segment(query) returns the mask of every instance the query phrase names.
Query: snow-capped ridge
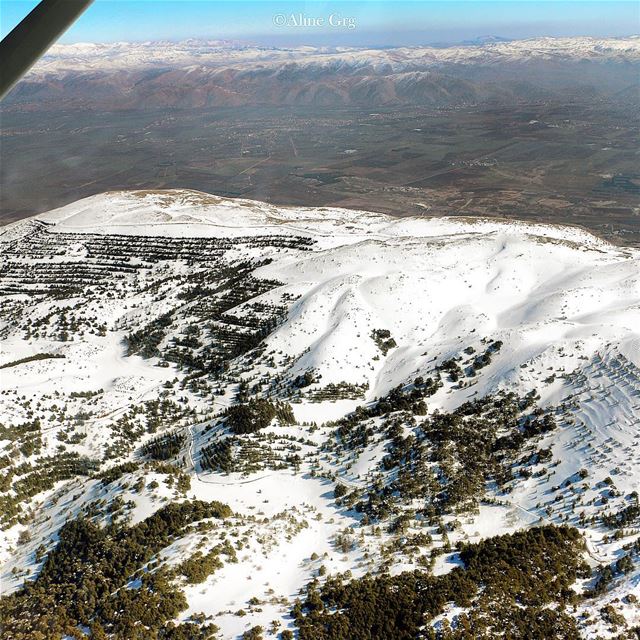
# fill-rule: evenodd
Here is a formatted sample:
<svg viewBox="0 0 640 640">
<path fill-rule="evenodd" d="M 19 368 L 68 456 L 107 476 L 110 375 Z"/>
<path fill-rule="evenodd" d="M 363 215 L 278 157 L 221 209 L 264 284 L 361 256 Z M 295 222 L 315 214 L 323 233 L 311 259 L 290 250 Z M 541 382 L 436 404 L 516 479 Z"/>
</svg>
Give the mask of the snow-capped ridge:
<svg viewBox="0 0 640 640">
<path fill-rule="evenodd" d="M 418 64 L 432 66 L 448 63 L 465 64 L 490 64 L 498 62 L 519 62 L 538 59 L 612 61 L 640 61 L 640 37 L 604 38 L 577 36 L 573 37 L 538 37 L 519 40 L 481 39 L 477 42 L 443 47 L 417 46 L 388 48 L 326 47 L 307 46 L 283 48 L 265 47 L 234 41 L 189 40 L 178 42 L 153 41 L 135 42 L 55 44 L 31 72 L 34 76 L 46 74 L 54 75 L 72 71 L 107 69 L 128 70 L 168 66 L 186 66 L 197 63 L 216 68 L 239 68 L 257 63 L 279 65 L 295 60 L 297 64 L 362 66 L 367 65 L 387 65 L 396 72 Z"/>
<path fill-rule="evenodd" d="M 464 216 L 437 217 L 419 216 L 402 216 L 402 211 L 398 211 L 398 217 L 380 213 L 332 207 L 313 207 L 279 206 L 253 200 L 223 197 L 198 191 L 180 189 L 168 190 L 117 191 L 95 195 L 28 219 L 51 225 L 51 231 L 82 233 L 112 233 L 136 235 L 157 235 L 207 237 L 228 235 L 278 234 L 323 237 L 329 242 L 334 237 L 355 239 L 363 235 L 369 239 L 381 238 L 388 241 L 427 238 L 453 241 L 469 234 L 500 234 L 530 236 L 541 242 L 550 241 L 566 242 L 593 249 L 610 246 L 606 241 L 581 228 L 571 226 L 506 219 Z M 7 234 L 13 233 L 25 222 L 18 222 L 4 228 L 0 243 Z"/>
</svg>

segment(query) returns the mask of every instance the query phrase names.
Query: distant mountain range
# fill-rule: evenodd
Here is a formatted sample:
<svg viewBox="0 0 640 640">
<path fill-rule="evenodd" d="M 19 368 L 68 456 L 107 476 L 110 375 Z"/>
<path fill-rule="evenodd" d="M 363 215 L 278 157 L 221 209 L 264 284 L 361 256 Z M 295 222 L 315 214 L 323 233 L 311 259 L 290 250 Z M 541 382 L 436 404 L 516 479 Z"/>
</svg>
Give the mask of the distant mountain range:
<svg viewBox="0 0 640 640">
<path fill-rule="evenodd" d="M 577 38 L 541 38 L 513 41 L 488 35 L 462 45 L 447 47 L 415 47 L 384 49 L 328 48 L 266 48 L 225 41 L 199 41 L 55 45 L 9 96 L 6 107 L 121 109 L 159 107 L 181 108 L 254 105 L 349 105 L 376 106 L 405 104 L 451 106 L 497 101 L 544 99 L 554 95 L 612 95 L 637 85 L 640 37 L 615 39 Z"/>
</svg>

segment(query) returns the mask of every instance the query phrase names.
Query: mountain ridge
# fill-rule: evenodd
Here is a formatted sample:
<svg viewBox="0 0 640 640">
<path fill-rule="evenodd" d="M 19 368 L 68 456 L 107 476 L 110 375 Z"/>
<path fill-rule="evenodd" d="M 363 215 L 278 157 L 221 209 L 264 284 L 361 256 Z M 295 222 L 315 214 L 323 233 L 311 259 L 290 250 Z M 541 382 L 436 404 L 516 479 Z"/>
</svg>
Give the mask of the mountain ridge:
<svg viewBox="0 0 640 640">
<path fill-rule="evenodd" d="M 353 106 L 416 105 L 445 107 L 538 100 L 569 94 L 581 100 L 587 91 L 612 98 L 634 85 L 640 58 L 640 37 L 613 39 L 581 38 L 542 38 L 476 45 L 445 47 L 403 47 L 390 49 L 326 48 L 273 48 L 222 46 L 196 42 L 168 43 L 164 42 L 56 45 L 8 96 L 7 108 L 58 109 L 65 107 L 112 110 L 144 108 L 198 108 L 266 105 L 279 106 Z"/>
<path fill-rule="evenodd" d="M 287 60 L 293 56 L 306 58 L 332 59 L 357 62 L 359 57 L 398 65 L 401 70 L 403 60 L 421 62 L 420 55 L 424 58 L 423 63 L 449 62 L 472 62 L 492 56 L 510 58 L 548 56 L 558 59 L 576 57 L 606 58 L 608 55 L 637 60 L 640 56 L 640 35 L 623 38 L 567 37 L 563 38 L 543 37 L 474 44 L 453 45 L 442 48 L 413 46 L 377 49 L 342 47 L 331 48 L 297 47 L 289 48 L 263 47 L 202 41 L 95 44 L 96 43 L 56 44 L 32 73 L 37 74 L 56 70 L 56 60 L 63 69 L 65 59 L 70 59 L 73 70 L 81 70 L 82 56 L 88 56 L 85 64 L 90 63 L 90 56 L 108 55 L 111 59 L 110 64 L 120 66 L 118 54 L 122 53 L 122 68 L 142 66 L 186 64 L 198 62 L 226 65 L 243 62 L 244 57 L 251 63 L 251 56 L 267 59 L 271 55 Z M 136 58 L 135 48 L 146 53 L 144 59 Z M 217 61 L 216 55 L 222 55 Z"/>
<path fill-rule="evenodd" d="M 90 198 L 6 227 L 0 235 L 2 261 L 0 335 L 3 346 L 0 404 L 4 416 L 0 456 L 9 480 L 3 487 L 0 542 L 3 588 L 16 599 L 0 602 L 23 607 L 22 581 L 51 580 L 45 557 L 57 553 L 57 537 L 84 518 L 108 535 L 135 536 L 150 518 L 167 518 L 179 504 L 205 520 L 154 542 L 153 563 L 122 575 L 131 597 L 142 597 L 145 576 L 167 575 L 163 594 L 183 593 L 185 606 L 152 624 L 197 624 L 212 616 L 223 638 L 235 638 L 256 626 L 297 629 L 311 637 L 329 620 L 296 610 L 296 597 L 313 601 L 315 584 L 327 590 L 340 575 L 351 589 L 365 588 L 367 572 L 378 586 L 416 571 L 441 587 L 461 560 L 463 545 L 502 544 L 500 535 L 528 535 L 532 545 L 540 526 L 576 528 L 577 534 L 545 529 L 545 537 L 580 535 L 586 547 L 572 550 L 592 568 L 568 579 L 575 611 L 553 595 L 561 624 L 581 637 L 618 637 L 640 623 L 631 595 L 637 591 L 635 489 L 638 485 L 640 362 L 640 276 L 637 250 L 615 247 L 581 229 L 486 220 L 403 218 L 333 208 L 282 207 L 183 190 L 175 192 L 118 192 Z M 465 618 L 503 611 L 476 594 L 468 604 L 451 602 L 423 621 L 440 634 L 442 621 L 462 630 Z M 540 611 L 530 603 L 508 605 L 504 625 L 517 611 L 539 621 Z M 106 630 L 121 623 L 99 613 Z M 211 517 L 199 501 L 216 506 Z"/>
<path fill-rule="evenodd" d="M 312 230 L 315 223 L 331 223 L 344 226 L 344 234 L 360 233 L 363 227 L 348 227 L 353 223 L 363 219 L 369 229 L 395 231 L 400 236 L 404 231 L 408 235 L 433 235 L 446 234 L 448 228 L 455 232 L 466 225 L 479 231 L 498 230 L 511 230 L 591 245 L 612 246 L 609 242 L 579 226 L 465 215 L 443 216 L 422 215 L 397 217 L 389 214 L 335 207 L 285 207 L 255 200 L 218 196 L 194 190 L 171 189 L 155 190 L 114 191 L 87 197 L 76 202 L 25 219 L 54 224 L 52 228 L 82 233 L 83 228 L 97 233 L 102 229 L 122 227 L 125 233 L 154 233 L 155 226 L 162 233 L 169 233 L 168 226 L 193 225 L 192 229 L 206 235 L 206 225 L 221 226 L 227 234 L 234 228 L 268 227 L 274 224 L 296 223 L 296 233 Z M 115 208 L 122 210 L 109 220 L 94 219 Z M 2 235 L 20 227 L 22 221 L 4 226 Z M 76 224 L 86 211 L 90 218 L 83 224 Z M 139 219 L 141 211 L 158 219 Z M 232 215 L 240 215 L 239 223 L 233 224 Z M 200 217 L 184 218 L 195 214 Z"/>
</svg>

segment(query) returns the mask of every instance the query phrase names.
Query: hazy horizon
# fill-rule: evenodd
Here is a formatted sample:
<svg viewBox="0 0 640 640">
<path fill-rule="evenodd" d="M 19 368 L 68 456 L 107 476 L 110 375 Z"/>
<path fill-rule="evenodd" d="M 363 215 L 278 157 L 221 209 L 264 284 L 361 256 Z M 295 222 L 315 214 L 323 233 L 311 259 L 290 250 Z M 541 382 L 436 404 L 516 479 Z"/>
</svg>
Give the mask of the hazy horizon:
<svg viewBox="0 0 640 640">
<path fill-rule="evenodd" d="M 639 32 L 640 12 L 637 2 L 625 2 L 476 1 L 458 2 L 382 2 L 377 0 L 316 2 L 275 2 L 268 0 L 241 0 L 221 2 L 206 0 L 171 0 L 151 2 L 147 0 L 97 0 L 60 39 L 61 43 L 165 40 L 178 41 L 190 38 L 239 40 L 265 46 L 292 46 L 305 44 L 317 46 L 399 46 L 452 44 L 488 35 L 511 39 L 520 39 L 540 36 L 567 37 L 573 36 L 616 37 L 630 36 Z M 38 3 L 34 0 L 1 0 L 1 35 L 5 35 Z"/>
</svg>

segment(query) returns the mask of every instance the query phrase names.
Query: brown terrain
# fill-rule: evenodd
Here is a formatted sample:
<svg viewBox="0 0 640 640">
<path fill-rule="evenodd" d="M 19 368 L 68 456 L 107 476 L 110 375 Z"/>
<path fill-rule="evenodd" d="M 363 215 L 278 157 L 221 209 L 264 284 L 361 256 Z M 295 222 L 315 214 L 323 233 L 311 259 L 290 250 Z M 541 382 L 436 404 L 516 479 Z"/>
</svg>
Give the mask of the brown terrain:
<svg viewBox="0 0 640 640">
<path fill-rule="evenodd" d="M 275 70 L 183 70 L 91 72 L 28 79 L 17 87 L 3 106 L 0 223 L 7 223 L 105 190 L 187 188 L 225 196 L 252 198 L 279 204 L 326 205 L 372 210 L 397 215 L 477 215 L 527 219 L 583 226 L 617 243 L 640 246 L 640 191 L 637 64 L 548 63 L 491 67 L 454 65 L 433 72 L 395 73 L 356 67 L 340 73 L 337 69 L 286 65 Z"/>
</svg>

